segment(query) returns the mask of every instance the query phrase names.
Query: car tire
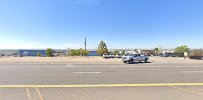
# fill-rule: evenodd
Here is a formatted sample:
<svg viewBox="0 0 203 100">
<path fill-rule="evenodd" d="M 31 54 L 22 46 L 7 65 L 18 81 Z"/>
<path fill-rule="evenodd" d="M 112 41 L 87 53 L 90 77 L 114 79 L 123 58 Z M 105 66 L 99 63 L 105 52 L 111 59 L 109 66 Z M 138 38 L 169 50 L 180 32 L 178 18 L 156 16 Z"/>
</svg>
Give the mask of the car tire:
<svg viewBox="0 0 203 100">
<path fill-rule="evenodd" d="M 134 64 L 132 63 L 134 62 L 132 58 L 129 62 L 130 64 Z"/>
<path fill-rule="evenodd" d="M 124 61 L 122 62 L 126 63 L 128 62 Z"/>
<path fill-rule="evenodd" d="M 145 63 L 148 63 L 148 59 L 146 57 L 145 59 Z"/>
</svg>

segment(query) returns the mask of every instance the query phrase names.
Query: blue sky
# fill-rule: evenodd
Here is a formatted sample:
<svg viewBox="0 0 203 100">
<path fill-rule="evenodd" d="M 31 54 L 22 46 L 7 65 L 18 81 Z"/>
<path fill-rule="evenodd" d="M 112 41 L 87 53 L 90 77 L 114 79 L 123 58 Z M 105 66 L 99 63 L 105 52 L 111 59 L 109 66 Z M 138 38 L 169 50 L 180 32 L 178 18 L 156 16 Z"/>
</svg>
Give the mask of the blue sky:
<svg viewBox="0 0 203 100">
<path fill-rule="evenodd" d="M 25 48 L 29 49 L 33 48 L 54 48 L 65 49 L 69 47 L 72 48 L 79 48 L 83 47 L 84 39 L 86 37 L 88 41 L 88 49 L 93 49 L 97 48 L 99 41 L 104 40 L 107 44 L 108 48 L 153 48 L 161 45 L 164 48 L 173 48 L 182 45 L 187 45 L 192 48 L 203 48 L 203 5 L 203 0 L 0 0 L 0 49 L 14 49 Z"/>
</svg>

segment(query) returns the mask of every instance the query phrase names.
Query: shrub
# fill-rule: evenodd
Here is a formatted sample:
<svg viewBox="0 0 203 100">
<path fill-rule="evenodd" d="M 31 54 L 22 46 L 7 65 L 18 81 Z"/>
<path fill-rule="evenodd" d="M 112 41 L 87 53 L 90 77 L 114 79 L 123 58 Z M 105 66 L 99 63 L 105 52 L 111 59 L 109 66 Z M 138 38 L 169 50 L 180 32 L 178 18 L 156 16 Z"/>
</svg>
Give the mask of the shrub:
<svg viewBox="0 0 203 100">
<path fill-rule="evenodd" d="M 53 52 L 51 48 L 50 48 L 46 50 L 46 56 L 49 57 L 53 57 Z"/>
<path fill-rule="evenodd" d="M 37 56 L 40 57 L 43 55 L 39 52 L 38 54 L 37 52 Z"/>
</svg>

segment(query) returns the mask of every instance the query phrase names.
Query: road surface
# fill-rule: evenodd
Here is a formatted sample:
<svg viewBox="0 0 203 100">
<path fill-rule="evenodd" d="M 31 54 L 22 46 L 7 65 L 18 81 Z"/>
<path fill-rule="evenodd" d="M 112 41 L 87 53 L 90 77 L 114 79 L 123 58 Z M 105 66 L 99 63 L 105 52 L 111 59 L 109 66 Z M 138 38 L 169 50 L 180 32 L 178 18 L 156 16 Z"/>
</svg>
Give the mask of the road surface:
<svg viewBox="0 0 203 100">
<path fill-rule="evenodd" d="M 0 100 L 116 100 L 133 100 L 137 99 L 142 100 L 203 100 L 203 64 L 178 64 L 152 63 L 130 64 L 73 64 L 69 63 L 65 64 L 34 63 L 27 64 L 19 63 L 0 63 Z M 185 83 L 188 86 L 184 86 Z"/>
</svg>

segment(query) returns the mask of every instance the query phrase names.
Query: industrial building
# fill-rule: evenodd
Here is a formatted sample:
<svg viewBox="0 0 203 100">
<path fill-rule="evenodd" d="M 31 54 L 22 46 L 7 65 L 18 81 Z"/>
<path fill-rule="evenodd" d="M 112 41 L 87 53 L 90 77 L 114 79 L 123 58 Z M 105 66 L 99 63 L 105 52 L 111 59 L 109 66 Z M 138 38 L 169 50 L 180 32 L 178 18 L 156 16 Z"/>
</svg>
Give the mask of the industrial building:
<svg viewBox="0 0 203 100">
<path fill-rule="evenodd" d="M 89 54 L 86 56 L 100 56 L 97 52 L 96 50 L 88 50 Z"/>
<path fill-rule="evenodd" d="M 46 56 L 46 50 L 19 50 L 19 55 L 22 56 L 37 56 L 37 54 L 41 54 L 41 56 Z"/>
<path fill-rule="evenodd" d="M 42 56 L 46 56 L 46 50 L 18 50 L 19 55 L 22 56 L 38 56 L 36 55 L 40 53 Z M 64 50 L 66 49 L 62 50 L 53 50 L 53 55 L 56 56 L 64 56 L 68 55 L 68 50 Z M 88 50 L 89 54 L 86 56 L 99 56 L 99 55 L 96 50 Z"/>
</svg>

